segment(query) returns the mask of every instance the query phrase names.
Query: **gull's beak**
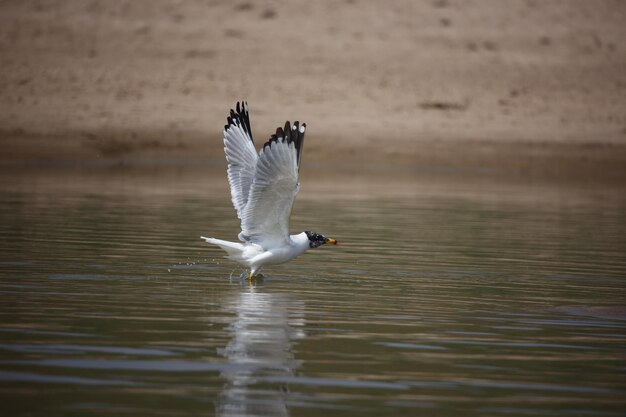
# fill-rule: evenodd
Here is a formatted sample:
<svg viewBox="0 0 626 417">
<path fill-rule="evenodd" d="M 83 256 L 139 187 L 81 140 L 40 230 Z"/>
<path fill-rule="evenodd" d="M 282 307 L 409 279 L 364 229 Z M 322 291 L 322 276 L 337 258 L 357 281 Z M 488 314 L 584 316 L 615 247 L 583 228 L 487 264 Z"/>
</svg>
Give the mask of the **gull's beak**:
<svg viewBox="0 0 626 417">
<path fill-rule="evenodd" d="M 326 243 L 334 245 L 337 245 L 337 240 L 328 238 L 326 238 Z"/>
</svg>

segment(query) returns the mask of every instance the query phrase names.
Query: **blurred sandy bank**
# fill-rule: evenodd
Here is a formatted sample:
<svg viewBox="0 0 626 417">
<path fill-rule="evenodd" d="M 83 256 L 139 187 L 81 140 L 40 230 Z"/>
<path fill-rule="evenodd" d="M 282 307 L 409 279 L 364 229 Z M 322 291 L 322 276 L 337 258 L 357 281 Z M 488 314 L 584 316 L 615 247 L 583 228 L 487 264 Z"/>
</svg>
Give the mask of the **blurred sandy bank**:
<svg viewBox="0 0 626 417">
<path fill-rule="evenodd" d="M 222 157 L 221 132 L 229 108 L 239 99 L 249 100 L 255 141 L 260 146 L 285 119 L 306 121 L 308 126 L 303 175 L 316 166 L 323 174 L 336 171 L 351 178 L 383 178 L 388 166 L 399 166 L 407 179 L 435 175 L 534 181 L 624 183 L 626 171 L 626 5 L 619 1 L 548 1 L 450 0 L 377 2 L 356 0 L 319 2 L 295 1 L 84 1 L 4 2 L 0 5 L 0 164 L 5 173 L 66 167 L 106 167 L 106 173 L 136 165 L 145 172 L 195 171 L 194 165 L 219 164 Z"/>
</svg>

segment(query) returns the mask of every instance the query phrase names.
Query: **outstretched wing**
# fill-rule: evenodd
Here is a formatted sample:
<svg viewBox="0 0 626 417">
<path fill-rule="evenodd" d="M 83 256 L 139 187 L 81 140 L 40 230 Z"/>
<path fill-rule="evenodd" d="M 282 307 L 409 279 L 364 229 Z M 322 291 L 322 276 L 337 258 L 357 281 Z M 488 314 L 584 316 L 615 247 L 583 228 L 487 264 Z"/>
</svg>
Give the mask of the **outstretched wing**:
<svg viewBox="0 0 626 417">
<path fill-rule="evenodd" d="M 253 182 L 258 158 L 254 145 L 251 132 L 247 102 L 237 103 L 236 108 L 236 112 L 231 109 L 230 115 L 227 119 L 228 122 L 224 129 L 224 148 L 228 165 L 227 174 L 231 192 L 231 199 L 239 219 L 242 219 L 243 211 L 248 199 L 250 188 Z"/>
<path fill-rule="evenodd" d="M 269 141 L 263 146 L 257 164 L 255 176 L 241 220 L 241 240 L 268 245 L 284 243 L 289 237 L 289 220 L 293 204 L 299 188 L 298 175 L 306 125 L 295 121 L 292 127 L 288 121 L 283 129 L 279 127 Z"/>
</svg>

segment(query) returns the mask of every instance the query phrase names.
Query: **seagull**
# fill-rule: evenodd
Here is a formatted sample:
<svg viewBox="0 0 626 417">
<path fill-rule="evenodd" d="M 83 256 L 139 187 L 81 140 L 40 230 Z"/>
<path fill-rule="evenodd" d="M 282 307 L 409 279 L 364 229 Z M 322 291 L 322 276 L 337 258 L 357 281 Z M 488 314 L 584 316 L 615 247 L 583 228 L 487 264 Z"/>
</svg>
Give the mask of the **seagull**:
<svg viewBox="0 0 626 417">
<path fill-rule="evenodd" d="M 289 235 L 289 222 L 293 204 L 300 187 L 299 174 L 306 124 L 296 121 L 291 124 L 288 120 L 283 127 L 279 127 L 257 154 L 252 136 L 247 102 L 236 103 L 236 110 L 231 109 L 224 130 L 224 148 L 228 164 L 227 175 L 230 188 L 232 201 L 241 225 L 241 231 L 238 235 L 240 242 L 233 242 L 201 236 L 206 242 L 218 246 L 227 253 L 227 257 L 248 268 L 247 279 L 251 281 L 265 264 L 280 264 L 288 261 L 308 250 L 326 244 L 336 245 L 337 241 L 311 231 L 306 231 L 293 235 Z"/>
</svg>

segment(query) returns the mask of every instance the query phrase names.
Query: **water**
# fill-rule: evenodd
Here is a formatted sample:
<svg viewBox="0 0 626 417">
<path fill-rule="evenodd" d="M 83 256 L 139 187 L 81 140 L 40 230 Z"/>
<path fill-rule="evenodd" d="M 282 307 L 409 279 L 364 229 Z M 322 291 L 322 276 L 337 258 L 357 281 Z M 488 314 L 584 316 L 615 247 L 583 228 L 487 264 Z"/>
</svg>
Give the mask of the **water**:
<svg viewBox="0 0 626 417">
<path fill-rule="evenodd" d="M 626 201 L 621 196 L 536 187 L 491 189 L 483 187 L 468 194 L 463 187 L 434 192 L 420 190 L 394 197 L 321 198 L 324 194 L 307 195 L 303 187 L 292 221 L 293 231 L 312 229 L 338 239 L 340 245 L 313 250 L 287 265 L 265 268 L 266 279 L 251 286 L 238 280 L 241 270 L 199 240 L 201 233 L 232 239 L 238 227 L 225 190 L 140 192 L 94 186 L 59 191 L 46 187 L 4 185 L 0 206 L 0 317 L 0 398 L 4 415 L 87 416 L 93 415 L 348 416 L 358 415 L 483 416 L 617 416 L 626 414 L 626 256 Z"/>
</svg>

